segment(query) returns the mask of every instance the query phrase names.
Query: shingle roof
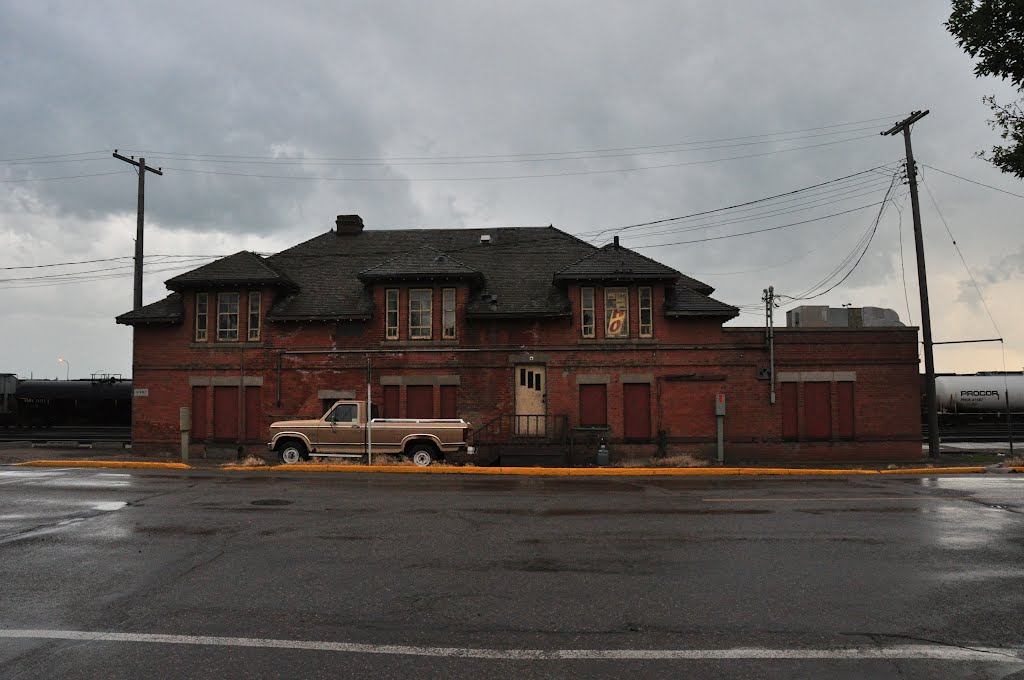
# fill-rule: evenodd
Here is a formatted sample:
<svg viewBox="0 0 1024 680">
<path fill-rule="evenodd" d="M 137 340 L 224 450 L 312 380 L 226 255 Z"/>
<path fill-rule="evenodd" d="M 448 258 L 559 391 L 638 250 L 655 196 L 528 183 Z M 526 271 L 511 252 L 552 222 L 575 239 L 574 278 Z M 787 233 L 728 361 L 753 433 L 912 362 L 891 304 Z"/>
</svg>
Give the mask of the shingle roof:
<svg viewBox="0 0 1024 680">
<path fill-rule="evenodd" d="M 674 269 L 613 242 L 587 254 L 579 260 L 556 272 L 554 281 L 577 280 L 663 280 L 678 281 L 680 285 L 705 293 L 712 293 L 714 289 L 704 283 L 686 276 Z"/>
<path fill-rule="evenodd" d="M 359 278 L 363 280 L 441 279 L 482 279 L 482 273 L 466 265 L 447 254 L 429 245 L 424 245 L 414 250 L 404 253 L 358 273 Z"/>
<path fill-rule="evenodd" d="M 115 317 L 116 323 L 128 325 L 157 323 L 177 323 L 181 321 L 183 316 L 182 305 L 182 297 L 180 293 L 172 293 L 162 300 L 145 306 L 138 310 L 134 310 Z"/>
<path fill-rule="evenodd" d="M 202 286 L 232 286 L 242 283 L 260 285 L 279 285 L 286 288 L 295 288 L 294 284 L 289 278 L 260 256 L 248 251 L 242 251 L 172 278 L 166 281 L 167 288 L 177 291 Z"/>
<path fill-rule="evenodd" d="M 721 302 L 689 288 L 679 286 L 666 291 L 665 312 L 668 317 L 691 316 L 725 316 L 731 319 L 739 315 L 739 308 Z"/>
<path fill-rule="evenodd" d="M 175 290 L 208 285 L 268 284 L 286 286 L 286 295 L 276 300 L 267 317 L 271 320 L 333 320 L 370 318 L 374 312 L 369 287 L 371 281 L 408 278 L 473 278 L 467 314 L 480 317 L 544 317 L 569 315 L 572 311 L 565 287 L 555 281 L 576 278 L 626 277 L 625 266 L 633 269 L 629 277 L 664 280 L 677 291 L 666 309 L 673 314 L 736 315 L 736 309 L 706 297 L 713 288 L 623 247 L 599 249 L 567 233 L 549 226 L 478 229 L 434 229 L 368 230 L 344 234 L 330 231 L 267 258 L 243 251 L 169 280 L 167 286 Z M 174 296 L 118 318 L 119 323 L 171 322 L 181 320 L 181 298 Z"/>
</svg>

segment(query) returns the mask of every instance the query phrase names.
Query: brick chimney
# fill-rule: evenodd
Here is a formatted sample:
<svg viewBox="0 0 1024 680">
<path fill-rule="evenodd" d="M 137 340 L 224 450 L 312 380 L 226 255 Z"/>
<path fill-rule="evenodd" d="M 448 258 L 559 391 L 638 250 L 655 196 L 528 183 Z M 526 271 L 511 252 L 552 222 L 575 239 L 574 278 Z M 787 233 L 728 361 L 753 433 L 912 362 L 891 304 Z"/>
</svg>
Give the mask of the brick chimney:
<svg viewBox="0 0 1024 680">
<path fill-rule="evenodd" d="M 338 215 L 336 219 L 336 232 L 338 235 L 357 234 L 363 231 L 364 226 L 362 218 L 358 215 Z"/>
</svg>

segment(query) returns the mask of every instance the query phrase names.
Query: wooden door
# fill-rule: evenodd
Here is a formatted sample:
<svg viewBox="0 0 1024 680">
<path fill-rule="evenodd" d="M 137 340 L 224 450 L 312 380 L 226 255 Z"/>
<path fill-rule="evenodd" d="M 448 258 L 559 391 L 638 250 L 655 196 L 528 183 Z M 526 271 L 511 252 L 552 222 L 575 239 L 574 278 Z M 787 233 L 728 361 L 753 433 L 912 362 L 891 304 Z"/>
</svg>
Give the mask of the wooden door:
<svg viewBox="0 0 1024 680">
<path fill-rule="evenodd" d="M 214 386 L 213 391 L 213 433 L 215 438 L 219 440 L 237 440 L 239 433 L 239 388 L 235 386 Z"/>
<path fill-rule="evenodd" d="M 546 432 L 546 402 L 547 384 L 545 367 L 540 365 L 517 365 L 515 369 L 515 415 L 513 427 L 513 432 L 520 436 L 544 436 Z"/>
<path fill-rule="evenodd" d="M 406 387 L 406 417 L 413 419 L 429 419 L 434 417 L 433 402 L 433 385 L 411 385 Z"/>
</svg>

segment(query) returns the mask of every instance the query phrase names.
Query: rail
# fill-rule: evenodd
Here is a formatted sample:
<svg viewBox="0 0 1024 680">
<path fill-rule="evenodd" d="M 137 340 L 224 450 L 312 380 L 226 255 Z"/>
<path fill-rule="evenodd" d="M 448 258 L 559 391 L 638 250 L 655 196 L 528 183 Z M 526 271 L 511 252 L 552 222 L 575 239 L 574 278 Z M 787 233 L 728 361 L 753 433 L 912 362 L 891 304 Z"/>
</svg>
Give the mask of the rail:
<svg viewBox="0 0 1024 680">
<path fill-rule="evenodd" d="M 474 441 L 478 444 L 506 444 L 518 442 L 550 443 L 565 444 L 569 438 L 568 415 L 522 415 L 502 414 L 492 419 L 474 431 Z"/>
</svg>

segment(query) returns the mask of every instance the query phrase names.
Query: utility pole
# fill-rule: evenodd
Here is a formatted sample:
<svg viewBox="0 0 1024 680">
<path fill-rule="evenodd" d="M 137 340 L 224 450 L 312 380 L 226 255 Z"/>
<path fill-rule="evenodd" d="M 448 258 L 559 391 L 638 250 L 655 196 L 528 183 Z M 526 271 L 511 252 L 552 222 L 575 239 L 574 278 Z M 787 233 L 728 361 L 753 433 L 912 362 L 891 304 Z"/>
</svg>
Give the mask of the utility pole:
<svg viewBox="0 0 1024 680">
<path fill-rule="evenodd" d="M 935 376 L 929 302 L 921 220 L 918 194 L 916 165 L 914 160 L 911 141 L 911 126 L 930 113 L 926 110 L 914 112 L 907 118 L 880 134 L 884 136 L 893 136 L 902 131 L 904 137 L 906 157 L 906 170 L 909 183 L 913 218 L 920 299 L 925 367 L 926 406 L 929 446 L 929 458 L 935 459 L 939 457 L 940 449 L 936 403 Z"/>
<path fill-rule="evenodd" d="M 137 223 L 137 233 L 135 243 L 134 270 L 134 299 L 133 310 L 139 310 L 142 306 L 143 264 L 144 251 L 143 246 L 144 215 L 145 195 L 145 176 L 147 171 L 159 175 L 163 174 L 161 168 L 154 169 L 146 165 L 144 158 L 139 158 L 137 162 L 133 157 L 129 158 L 122 155 L 115 149 L 113 157 L 128 163 L 136 167 L 138 174 Z"/>
<path fill-rule="evenodd" d="M 770 286 L 763 290 L 763 300 L 766 304 L 766 343 L 769 349 L 770 359 L 769 373 L 770 381 L 770 404 L 776 404 L 774 348 L 774 325 L 773 314 L 776 303 L 775 300 L 774 287 Z"/>
</svg>

